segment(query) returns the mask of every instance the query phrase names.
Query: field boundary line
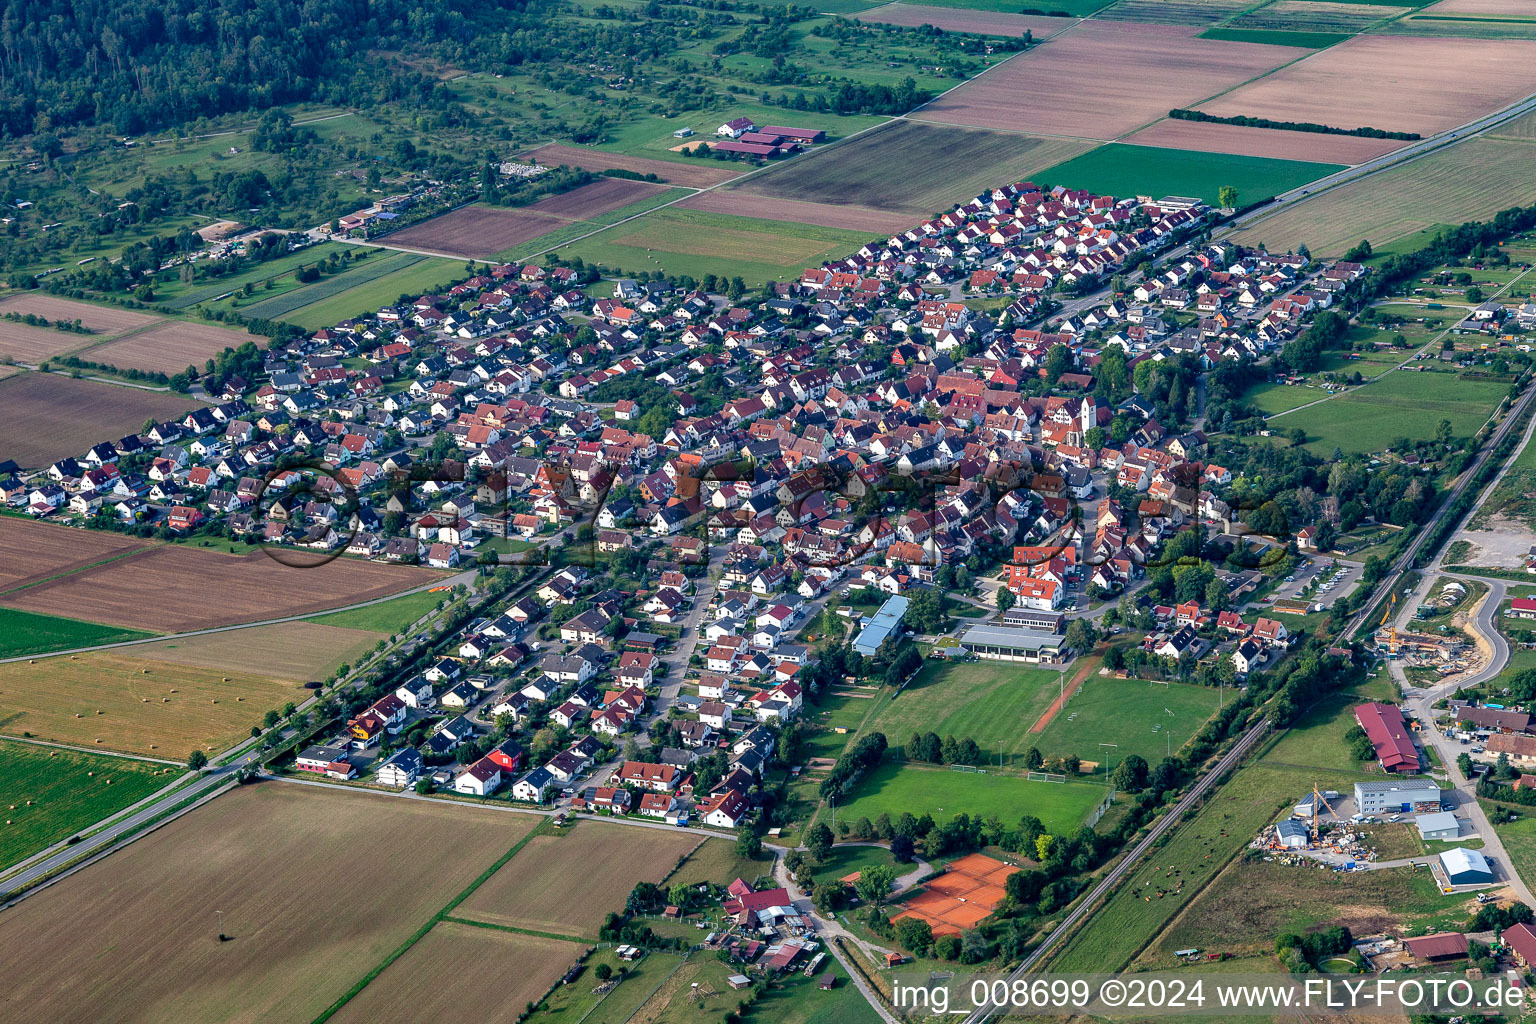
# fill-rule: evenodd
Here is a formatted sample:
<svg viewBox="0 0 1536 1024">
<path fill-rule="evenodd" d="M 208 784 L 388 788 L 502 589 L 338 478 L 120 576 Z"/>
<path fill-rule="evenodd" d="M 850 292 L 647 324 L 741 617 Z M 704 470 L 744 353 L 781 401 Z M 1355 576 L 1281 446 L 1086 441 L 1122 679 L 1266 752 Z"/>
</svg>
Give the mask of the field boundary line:
<svg viewBox="0 0 1536 1024">
<path fill-rule="evenodd" d="M 11 595 L 43 584 L 57 581 L 87 570 L 98 568 L 154 549 L 155 544 L 146 544 L 141 547 L 130 548 L 100 560 L 68 568 L 63 571 L 37 579 L 23 582 L 4 590 L 0 590 L 0 600 Z"/>
<path fill-rule="evenodd" d="M 505 932 L 587 945 L 596 945 L 597 941 L 581 936 L 576 936 L 543 931 L 449 915 L 441 920 L 446 923 L 452 923 Z"/>
<path fill-rule="evenodd" d="M 541 833 L 545 824 L 541 822 L 520 839 L 514 845 L 462 891 L 411 935 L 381 963 L 368 972 L 363 978 L 314 1019 L 313 1024 L 322 1024 L 333 1016 L 391 965 L 402 957 L 439 923 L 445 919 L 519 852 L 534 836 Z"/>
<path fill-rule="evenodd" d="M 180 761 L 102 748 L 88 748 L 78 745 L 32 737 L 15 736 L 8 734 L 0 734 L 0 743 L 13 742 L 85 753 L 98 754 L 129 760 L 139 761 L 167 766 L 180 767 L 184 766 L 184 762 Z"/>
<path fill-rule="evenodd" d="M 70 356 L 77 356 L 113 343 L 131 338 L 169 324 L 180 322 L 192 322 L 179 317 L 157 316 L 155 322 L 126 330 L 117 334 L 92 341 L 74 349 L 63 352 L 49 360 Z"/>
</svg>

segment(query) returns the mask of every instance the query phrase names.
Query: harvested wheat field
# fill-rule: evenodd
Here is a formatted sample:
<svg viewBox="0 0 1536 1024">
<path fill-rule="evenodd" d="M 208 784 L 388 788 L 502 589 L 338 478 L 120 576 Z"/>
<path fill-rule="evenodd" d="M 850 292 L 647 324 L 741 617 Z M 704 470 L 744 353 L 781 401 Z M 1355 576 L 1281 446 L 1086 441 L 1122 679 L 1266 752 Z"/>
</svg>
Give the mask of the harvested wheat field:
<svg viewBox="0 0 1536 1024">
<path fill-rule="evenodd" d="M 0 298 L 0 314 L 9 313 L 34 314 L 52 321 L 69 321 L 78 320 L 97 337 L 109 336 L 152 325 L 162 319 L 154 315 L 67 299 L 38 292 L 28 292 Z"/>
<path fill-rule="evenodd" d="M 23 735 L 91 747 L 182 759 L 193 749 L 220 751 L 245 737 L 266 711 L 308 696 L 297 678 L 276 678 L 262 666 L 210 668 L 147 658 L 135 646 L 118 651 L 104 651 L 0 664 L 0 733 Z"/>
<path fill-rule="evenodd" d="M 1282 159 L 1304 159 L 1323 163 L 1355 165 L 1394 151 L 1406 145 L 1404 141 L 1266 129 L 1235 125 L 1166 119 L 1120 140 L 1126 144 Z"/>
<path fill-rule="evenodd" d="M 700 845 L 700 837 L 582 820 L 561 835 L 537 835 L 454 912 L 457 917 L 551 933 L 593 938 L 608 913 L 622 910 L 626 896 L 638 881 L 660 882 L 684 856 Z M 581 871 L 572 871 L 572 865 L 581 865 Z"/>
<path fill-rule="evenodd" d="M 184 665 L 223 670 L 257 667 L 264 673 L 286 680 L 323 680 L 341 663 L 355 664 L 388 634 L 300 621 L 156 641 L 136 646 L 131 651 L 137 656 Z"/>
<path fill-rule="evenodd" d="M 259 340 L 246 332 L 184 321 L 168 321 L 162 324 L 122 339 L 92 348 L 81 356 L 92 361 L 125 369 L 134 368 L 149 372 L 174 374 L 186 369 L 189 365 L 201 368 L 207 360 L 228 348 L 237 348 L 248 341 Z"/>
<path fill-rule="evenodd" d="M 626 170 L 644 174 L 652 173 L 670 183 L 687 187 L 705 188 L 741 175 L 742 170 L 706 163 L 683 163 L 628 155 L 555 143 L 546 145 L 524 154 L 524 158 L 548 166 L 566 165 L 599 173 L 611 169 Z"/>
<path fill-rule="evenodd" d="M 860 21 L 909 27 L 930 25 L 943 31 L 1017 37 L 1031 31 L 1036 40 L 1042 40 L 1075 24 L 1073 19 L 1036 16 L 902 3 L 891 3 L 853 16 Z"/>
<path fill-rule="evenodd" d="M 27 584 L 149 547 L 150 542 L 131 537 L 104 532 L 70 528 L 12 517 L 0 518 L 0 595 Z"/>
<path fill-rule="evenodd" d="M 94 343 L 98 340 L 94 336 L 21 323 L 0 319 L 0 357 L 31 365 L 37 364 Z"/>
<path fill-rule="evenodd" d="M 733 190 L 713 190 L 697 194 L 677 204 L 680 208 L 692 209 L 779 221 L 784 221 L 887 234 L 907 229 L 914 224 L 912 215 L 859 206 L 844 206 L 760 196 Z"/>
<path fill-rule="evenodd" d="M 1197 39 L 1191 27 L 1084 21 L 1036 48 L 1015 56 L 910 115 L 921 120 L 1108 141 L 1164 117 L 1171 107 L 1188 107 L 1295 59 L 1297 51 L 1292 47 Z"/>
<path fill-rule="evenodd" d="M 1505 208 L 1536 203 L 1536 178 L 1529 171 L 1536 158 L 1536 143 L 1479 137 L 1329 191 L 1296 206 L 1248 224 L 1233 237 L 1245 245 L 1265 244 L 1273 251 L 1292 250 L 1303 243 L 1320 256 L 1338 256 L 1364 238 L 1378 247 L 1434 226 L 1488 218 Z"/>
<path fill-rule="evenodd" d="M 315 568 L 300 569 L 281 564 L 259 551 L 240 556 L 168 544 L 157 545 L 95 568 L 87 567 L 61 577 L 0 595 L 0 604 L 25 610 L 160 632 L 177 632 L 305 614 L 384 597 L 440 579 L 440 574 L 416 567 L 341 558 Z"/>
<path fill-rule="evenodd" d="M 1363 35 L 1320 52 L 1274 74 L 1200 106 L 1202 111 L 1219 116 L 1250 116 L 1297 120 L 1297 97 L 1306 96 L 1306 120 L 1346 128 L 1367 126 L 1390 131 L 1409 131 L 1429 135 L 1469 122 L 1536 92 L 1536 41 L 1435 38 Z"/>
<path fill-rule="evenodd" d="M 374 1024 L 401 1019 L 401 1009 L 408 1006 L 412 1024 L 461 1024 L 468 1020 L 490 1024 L 517 1024 L 530 1001 L 538 1001 L 587 948 L 582 944 L 508 932 L 445 920 L 434 926 L 428 934 L 357 994 L 331 1019 L 337 1024 Z M 582 979 L 590 988 L 596 980 Z"/>
<path fill-rule="evenodd" d="M 1237 14 L 1253 6 L 1252 0 L 1120 0 L 1094 14 L 1095 20 L 1136 22 L 1141 23 L 1208 26 Z"/>
<path fill-rule="evenodd" d="M 23 467 L 36 468 L 68 456 L 79 457 L 95 443 L 116 439 L 141 428 L 146 419 L 178 418 L 203 404 L 184 395 L 102 383 L 59 374 L 20 373 L 0 381 L 0 460 L 13 459 Z"/>
<path fill-rule="evenodd" d="M 17 1023 L 77 1021 L 307 1024 L 405 941 L 534 825 L 529 816 L 270 782 L 235 789 L 0 915 L 0 959 L 9 969 L 0 1002 L 0 1017 Z M 214 910 L 221 910 L 229 942 L 219 943 Z"/>
</svg>

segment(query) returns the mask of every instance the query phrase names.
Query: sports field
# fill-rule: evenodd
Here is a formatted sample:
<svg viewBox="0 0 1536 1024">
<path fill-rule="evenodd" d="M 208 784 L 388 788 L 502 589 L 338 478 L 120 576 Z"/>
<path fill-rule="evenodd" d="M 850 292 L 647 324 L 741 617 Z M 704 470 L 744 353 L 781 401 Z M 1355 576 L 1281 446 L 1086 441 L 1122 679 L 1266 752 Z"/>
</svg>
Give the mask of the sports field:
<svg viewBox="0 0 1536 1024">
<path fill-rule="evenodd" d="M 1340 187 L 1247 225 L 1233 236 L 1244 245 L 1266 244 L 1272 251 L 1291 250 L 1304 243 L 1317 255 L 1338 257 L 1365 237 L 1377 248 L 1434 226 L 1488 218 L 1503 209 L 1536 202 L 1536 177 L 1527 173 L 1536 154 L 1534 142 L 1502 138 L 1475 138 Z"/>
<path fill-rule="evenodd" d="M 0 607 L 0 657 L 29 655 L 150 637 L 152 633 L 49 615 L 43 615 Z"/>
<path fill-rule="evenodd" d="M 1133 752 L 1154 765 L 1170 752 L 1174 753 L 1214 715 L 1221 695 L 1214 689 L 1186 684 L 1152 684 L 1138 679 L 1121 680 L 1091 675 L 1041 733 L 1029 735 L 1028 744 L 1036 747 L 1047 757 L 1077 755 L 1085 761 L 1103 762 L 1107 755 L 1117 762 Z M 1099 743 L 1114 743 L 1119 746 L 1111 751 L 1100 748 Z"/>
<path fill-rule="evenodd" d="M 537 819 L 493 811 L 274 783 L 237 788 L 10 909 L 0 918 L 0 960 L 9 966 L 5 1003 L 8 1019 L 46 1021 L 309 1022 L 411 937 L 533 827 Z M 220 942 L 218 910 L 230 941 Z M 89 983 L 84 983 L 81 964 L 89 964 Z"/>
<path fill-rule="evenodd" d="M 6 766 L 0 776 L 0 866 L 4 868 L 132 804 L 176 779 L 180 769 L 140 761 L 6 740 L 0 741 L 0 761 Z"/>
<path fill-rule="evenodd" d="M 930 814 L 937 820 L 941 814 L 965 813 L 982 818 L 995 814 L 1010 823 L 1027 814 L 1039 817 L 1049 832 L 1073 833 L 1107 793 L 1105 786 L 1085 781 L 1059 783 L 1026 780 L 1017 776 L 954 771 L 950 768 L 886 762 L 869 772 L 859 784 L 853 797 L 836 808 L 836 819 L 853 821 L 860 817 L 876 818 L 883 813 L 894 818 L 909 811 L 915 815 Z"/>
<path fill-rule="evenodd" d="M 708 274 L 742 277 L 749 286 L 796 276 L 805 268 L 850 253 L 871 240 L 871 233 L 772 221 L 669 207 L 614 227 L 558 250 L 564 259 L 577 258 L 631 274 L 649 270 L 701 278 Z"/>
<path fill-rule="evenodd" d="M 456 917 L 554 934 L 593 938 L 608 912 L 622 911 L 626 895 L 638 881 L 660 882 L 680 860 L 701 844 L 699 836 L 582 820 L 561 833 L 537 835 L 454 912 Z"/>
<path fill-rule="evenodd" d="M 1193 196 L 1215 206 L 1220 188 L 1227 185 L 1237 188 L 1239 206 L 1268 198 L 1344 168 L 1343 165 L 1118 144 L 1112 143 L 1038 173 L 1040 182 L 1120 196 L 1143 194 Z"/>
<path fill-rule="evenodd" d="M 1022 769 L 1025 750 L 1038 744 L 1028 731 L 1058 693 L 1058 672 L 995 661 L 951 662 L 933 658 L 926 663 L 916 678 L 896 696 L 881 694 L 867 730 L 883 732 L 892 746 L 906 745 L 913 731 L 974 739 L 995 765 L 1001 740 L 1004 765 Z M 858 702 L 854 709 L 862 711 L 870 702 Z"/>
<path fill-rule="evenodd" d="M 1401 437 L 1421 440 L 1434 437 L 1440 419 L 1449 419 L 1454 437 L 1469 437 L 1480 427 L 1509 390 L 1505 382 L 1463 380 L 1454 374 L 1397 370 L 1352 391 L 1294 413 L 1269 420 L 1271 430 L 1288 431 L 1299 426 L 1308 433 L 1308 450 L 1326 459 L 1336 447 L 1347 453 L 1379 451 Z"/>
<path fill-rule="evenodd" d="M 893 121 L 845 143 L 783 163 L 728 189 L 732 193 L 827 204 L 859 206 L 909 214 L 909 225 L 972 198 L 981 190 L 1033 177 L 1043 169 L 1084 151 L 1087 144 L 1066 140 L 1046 140 L 1017 135 L 904 121 Z M 892 159 L 896 152 L 914 159 Z"/>
</svg>

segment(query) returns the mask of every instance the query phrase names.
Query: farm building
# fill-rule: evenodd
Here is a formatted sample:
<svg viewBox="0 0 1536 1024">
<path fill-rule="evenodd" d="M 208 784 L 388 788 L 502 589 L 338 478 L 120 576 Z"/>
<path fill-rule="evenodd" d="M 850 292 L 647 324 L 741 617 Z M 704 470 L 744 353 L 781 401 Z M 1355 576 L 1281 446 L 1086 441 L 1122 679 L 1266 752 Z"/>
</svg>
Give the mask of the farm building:
<svg viewBox="0 0 1536 1024">
<path fill-rule="evenodd" d="M 1489 737 L 1486 746 L 1488 752 L 1496 756 L 1501 754 L 1506 755 L 1512 764 L 1524 765 L 1536 762 L 1536 736 L 1513 734 L 1496 734 Z"/>
<path fill-rule="evenodd" d="M 1354 789 L 1357 810 L 1363 814 L 1397 813 L 1413 811 L 1439 811 L 1441 803 L 1441 792 L 1437 786 L 1427 781 L 1405 781 L 1399 782 L 1356 782 Z"/>
<path fill-rule="evenodd" d="M 1494 873 L 1489 863 L 1481 852 L 1465 848 L 1454 848 L 1439 855 L 1438 862 L 1446 880 L 1452 886 L 1488 883 L 1494 881 Z"/>
<path fill-rule="evenodd" d="M 1536 929 L 1525 923 L 1518 923 L 1504 930 L 1499 937 L 1509 948 L 1519 962 L 1528 967 L 1536 962 Z"/>
<path fill-rule="evenodd" d="M 1426 840 L 1453 840 L 1458 837 L 1460 828 L 1454 812 L 1445 811 L 1419 815 L 1414 821 L 1422 838 Z"/>
<path fill-rule="evenodd" d="M 1022 628 L 993 625 L 977 625 L 969 628 L 960 638 L 960 644 L 968 651 L 983 659 L 1051 663 L 1061 661 L 1063 652 L 1063 640 L 1061 636 Z"/>
<path fill-rule="evenodd" d="M 1355 707 L 1355 716 L 1358 723 L 1367 734 L 1376 751 L 1377 759 L 1386 772 L 1417 772 L 1420 765 L 1418 751 L 1400 711 L 1393 705 L 1376 702 L 1371 702 Z"/>
<path fill-rule="evenodd" d="M 861 631 L 853 645 L 858 652 L 866 656 L 873 656 L 878 650 L 881 644 L 898 630 L 908 605 L 907 599 L 898 595 L 888 598 Z"/>
<path fill-rule="evenodd" d="M 1484 706 L 1464 706 L 1457 709 L 1456 722 L 1464 728 L 1472 731 L 1483 730 L 1494 732 L 1524 732 L 1529 730 L 1531 715 L 1526 712 L 1512 711 L 1508 709 Z"/>
<path fill-rule="evenodd" d="M 1516 598 L 1511 601 L 1511 608 L 1510 613 L 1512 617 L 1528 619 L 1536 619 L 1536 599 L 1530 598 Z"/>
<path fill-rule="evenodd" d="M 1404 940 L 1404 945 L 1417 961 L 1428 963 L 1442 962 L 1466 957 L 1468 952 L 1468 941 L 1466 935 L 1458 932 L 1447 932 L 1417 937 L 1409 937 Z"/>
</svg>

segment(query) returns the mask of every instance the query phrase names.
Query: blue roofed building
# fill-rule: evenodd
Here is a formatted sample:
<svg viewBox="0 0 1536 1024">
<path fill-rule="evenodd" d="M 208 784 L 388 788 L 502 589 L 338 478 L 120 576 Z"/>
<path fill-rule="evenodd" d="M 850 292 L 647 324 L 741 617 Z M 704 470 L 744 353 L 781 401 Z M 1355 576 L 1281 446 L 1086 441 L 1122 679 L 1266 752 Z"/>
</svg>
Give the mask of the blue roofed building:
<svg viewBox="0 0 1536 1024">
<path fill-rule="evenodd" d="M 897 595 L 887 599 L 863 628 L 855 640 L 853 645 L 856 651 L 865 656 L 872 656 L 876 654 L 881 644 L 898 630 L 908 605 L 907 598 Z"/>
</svg>

